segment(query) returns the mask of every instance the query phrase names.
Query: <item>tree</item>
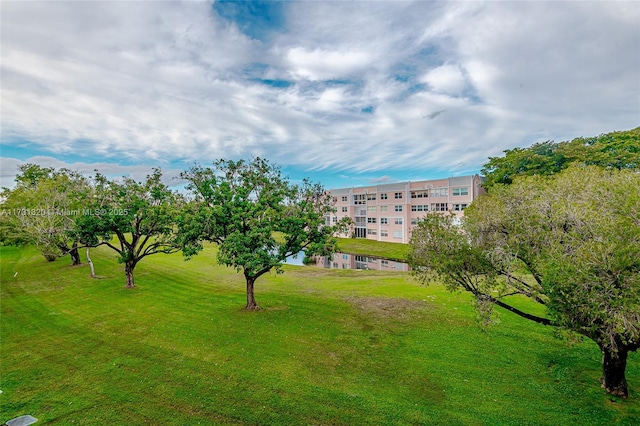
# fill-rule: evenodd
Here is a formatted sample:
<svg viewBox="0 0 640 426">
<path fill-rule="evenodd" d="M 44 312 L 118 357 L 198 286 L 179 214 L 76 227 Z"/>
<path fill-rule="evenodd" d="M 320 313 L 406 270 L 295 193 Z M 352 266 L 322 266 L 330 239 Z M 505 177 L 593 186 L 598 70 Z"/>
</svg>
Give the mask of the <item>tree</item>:
<svg viewBox="0 0 640 426">
<path fill-rule="evenodd" d="M 138 182 L 130 178 L 124 178 L 120 181 L 110 180 L 100 173 L 96 174 L 94 188 L 95 194 L 92 202 L 81 217 L 76 235 L 81 242 L 88 246 L 105 245 L 118 253 L 118 261 L 125 265 L 126 288 L 134 288 L 134 269 L 141 260 L 150 255 L 161 253 L 169 254 L 179 251 L 179 246 L 177 245 L 175 223 L 183 203 L 182 197 L 177 193 L 169 189 L 161 180 L 162 172 L 155 168 L 153 173 L 147 176 L 145 182 Z M 118 243 L 112 242 L 114 234 Z"/>
<path fill-rule="evenodd" d="M 319 184 L 314 184 L 306 180 L 300 185 L 292 185 L 281 174 L 280 169 L 259 157 L 249 162 L 245 161 L 220 160 L 215 162 L 213 168 L 204 168 L 196 166 L 180 175 L 189 182 L 188 188 L 194 192 L 196 198 L 179 222 L 182 250 L 187 258 L 203 249 L 202 241 L 218 243 L 217 262 L 243 272 L 246 283 L 247 310 L 259 310 L 254 294 L 255 281 L 262 275 L 272 270 L 282 273 L 281 265 L 290 255 L 296 255 L 303 250 L 309 255 L 319 254 L 327 255 L 336 251 L 335 226 L 325 226 L 325 216 L 331 212 L 330 197 Z"/>
<path fill-rule="evenodd" d="M 488 162 L 483 166 L 482 173 L 487 177 L 483 185 L 489 192 L 494 184 L 510 184 L 518 176 L 543 175 L 552 175 L 566 169 L 570 164 L 578 163 L 616 169 L 640 169 L 640 126 L 638 128 L 626 131 L 613 132 L 596 137 L 580 138 L 558 143 L 551 141 L 533 144 L 530 148 L 516 148 L 504 151 L 505 155 L 501 157 L 490 157 Z"/>
<path fill-rule="evenodd" d="M 5 242 L 17 244 L 32 244 L 38 248 L 47 260 L 52 261 L 61 256 L 70 255 L 73 266 L 81 263 L 78 251 L 78 241 L 72 236 L 81 207 L 86 203 L 90 189 L 87 180 L 79 173 L 66 169 L 45 168 L 35 164 L 25 164 L 20 166 L 16 181 L 16 186 L 12 191 L 4 187 L 2 195 L 4 200 L 3 204 L 2 227 Z"/>
<path fill-rule="evenodd" d="M 602 351 L 602 386 L 611 394 L 626 397 L 628 393 L 625 371 L 628 353 L 640 348 L 640 174 L 632 170 L 603 169 L 591 166 L 573 166 L 552 177 L 534 176 L 516 178 L 511 185 L 495 185 L 490 194 L 479 198 L 466 210 L 462 228 L 453 226 L 447 217 L 430 215 L 414 230 L 411 241 L 410 261 L 419 278 L 426 281 L 438 277 L 451 289 L 463 289 L 474 294 L 481 313 L 487 318 L 493 305 L 499 305 L 525 318 L 544 324 L 550 324 L 576 332 L 594 341 Z M 546 306 L 548 319 L 532 315 L 510 306 L 502 297 L 519 294 Z"/>
</svg>

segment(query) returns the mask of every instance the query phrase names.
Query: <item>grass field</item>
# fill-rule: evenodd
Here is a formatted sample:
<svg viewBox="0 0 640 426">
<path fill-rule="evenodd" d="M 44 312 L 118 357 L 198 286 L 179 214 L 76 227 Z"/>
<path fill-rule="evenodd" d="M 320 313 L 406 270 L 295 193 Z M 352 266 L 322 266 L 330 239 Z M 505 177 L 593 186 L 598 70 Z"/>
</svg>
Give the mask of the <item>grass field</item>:
<svg viewBox="0 0 640 426">
<path fill-rule="evenodd" d="M 396 243 L 382 242 L 360 238 L 338 238 L 338 247 L 340 251 L 352 254 L 374 256 L 387 258 L 393 260 L 406 261 L 409 250 L 409 245 Z"/>
<path fill-rule="evenodd" d="M 124 290 L 124 274 L 109 250 L 92 250 L 98 279 L 89 279 L 88 266 L 70 267 L 66 258 L 49 264 L 33 250 L 1 247 L 0 398 L 0 423 L 27 413 L 41 420 L 37 424 L 132 425 L 258 424 L 271 425 L 591 425 L 606 424 L 637 425 L 640 421 L 640 355 L 631 354 L 627 372 L 631 396 L 627 401 L 609 397 L 599 388 L 600 356 L 596 345 L 590 342 L 569 345 L 553 338 L 553 330 L 500 311 L 500 323 L 484 334 L 477 328 L 467 295 L 447 293 L 441 286 L 420 287 L 408 274 L 285 266 L 285 274 L 265 276 L 257 282 L 256 294 L 263 311 L 243 312 L 245 299 L 243 278 L 230 269 L 212 265 L 213 248 L 185 263 L 179 255 L 149 257 L 136 269 L 136 289 Z"/>
</svg>

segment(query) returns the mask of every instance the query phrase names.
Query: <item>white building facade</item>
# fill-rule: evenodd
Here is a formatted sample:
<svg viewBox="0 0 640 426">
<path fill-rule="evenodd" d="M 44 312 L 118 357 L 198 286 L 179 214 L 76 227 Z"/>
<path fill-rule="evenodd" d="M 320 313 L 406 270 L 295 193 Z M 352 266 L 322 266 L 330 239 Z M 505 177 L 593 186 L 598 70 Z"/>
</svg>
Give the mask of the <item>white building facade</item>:
<svg viewBox="0 0 640 426">
<path fill-rule="evenodd" d="M 419 219 L 432 212 L 446 212 L 457 217 L 462 217 L 464 211 L 479 195 L 483 194 L 482 179 L 478 174 L 442 179 L 385 184 L 365 187 L 333 189 L 329 191 L 334 203 L 334 211 L 327 221 L 335 223 L 344 217 L 350 217 L 355 225 L 352 236 L 380 241 L 403 243 L 409 243 L 411 230 L 417 223 Z"/>
</svg>

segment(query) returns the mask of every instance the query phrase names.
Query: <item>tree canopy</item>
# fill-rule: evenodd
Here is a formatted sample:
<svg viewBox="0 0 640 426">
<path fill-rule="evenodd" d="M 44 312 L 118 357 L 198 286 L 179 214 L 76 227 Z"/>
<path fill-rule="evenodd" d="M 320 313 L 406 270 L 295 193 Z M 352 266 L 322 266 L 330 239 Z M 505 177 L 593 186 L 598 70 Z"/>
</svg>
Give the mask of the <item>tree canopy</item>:
<svg viewBox="0 0 640 426">
<path fill-rule="evenodd" d="M 189 182 L 188 188 L 193 191 L 195 199 L 190 208 L 179 220 L 180 239 L 183 252 L 188 258 L 202 250 L 203 240 L 218 243 L 217 262 L 243 272 L 247 287 L 247 310 L 259 309 L 254 296 L 254 284 L 259 277 L 272 270 L 282 272 L 281 267 L 286 258 L 305 250 L 307 255 L 319 254 L 326 255 L 336 251 L 335 226 L 325 226 L 325 216 L 331 212 L 330 197 L 319 184 L 315 184 L 307 180 L 298 185 L 291 184 L 281 173 L 280 169 L 262 158 L 256 158 L 251 161 L 235 161 L 222 159 L 215 162 L 212 168 L 196 166 L 181 175 Z"/>
<path fill-rule="evenodd" d="M 19 172 L 16 178 L 16 187 L 11 190 L 4 188 L 2 194 L 4 201 L 2 205 L 3 213 L 0 223 L 4 242 L 15 244 L 32 244 L 38 248 L 46 259 L 51 261 L 60 256 L 71 255 L 73 265 L 81 263 L 78 253 L 78 240 L 72 235 L 82 208 L 87 201 L 90 191 L 89 181 L 78 173 L 67 169 L 46 168 L 35 164 L 24 164 L 19 167 Z"/>
<path fill-rule="evenodd" d="M 490 191 L 493 184 L 510 184 L 518 176 L 543 175 L 551 175 L 566 169 L 571 163 L 579 163 L 615 169 L 640 169 L 640 127 L 631 130 L 612 132 L 595 137 L 585 138 L 580 137 L 572 140 L 558 143 L 551 141 L 536 143 L 528 148 L 516 148 L 504 151 L 505 155 L 501 157 L 490 157 L 488 162 L 484 165 L 482 172 L 485 177 L 484 187 Z"/>
<path fill-rule="evenodd" d="M 482 314 L 489 318 L 492 305 L 500 305 L 525 318 L 544 324 L 551 324 L 576 332 L 593 340 L 603 352 L 603 371 L 602 386 L 613 395 L 627 396 L 628 389 L 624 373 L 628 352 L 638 350 L 640 342 L 640 174 L 633 170 L 604 169 L 592 166 L 574 165 L 554 176 L 519 176 L 509 185 L 495 185 L 489 194 L 478 199 L 468 208 L 461 228 L 452 225 L 448 216 L 428 215 L 412 233 L 410 261 L 420 279 L 440 278 L 450 289 L 462 289 L 473 293 Z M 544 318 L 529 314 L 511 306 L 503 300 L 506 295 L 523 295 L 546 306 L 548 317 Z"/>
<path fill-rule="evenodd" d="M 111 180 L 98 172 L 94 180 L 94 195 L 78 222 L 76 236 L 82 243 L 90 246 L 105 245 L 118 253 L 118 261 L 125 264 L 126 288 L 134 288 L 134 269 L 141 260 L 150 255 L 161 253 L 169 254 L 179 251 L 175 223 L 183 204 L 181 196 L 167 187 L 162 181 L 162 172 L 155 168 L 153 173 L 147 176 L 143 183 L 130 178 L 123 178 L 119 180 Z M 117 242 L 112 241 L 114 234 Z"/>
</svg>

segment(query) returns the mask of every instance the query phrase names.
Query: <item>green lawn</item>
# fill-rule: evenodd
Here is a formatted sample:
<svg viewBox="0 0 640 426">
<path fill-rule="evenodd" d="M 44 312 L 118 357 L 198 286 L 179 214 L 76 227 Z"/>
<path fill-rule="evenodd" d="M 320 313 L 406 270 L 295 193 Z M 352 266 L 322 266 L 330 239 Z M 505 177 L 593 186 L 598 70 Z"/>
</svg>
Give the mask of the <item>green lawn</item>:
<svg viewBox="0 0 640 426">
<path fill-rule="evenodd" d="M 264 309 L 258 312 L 243 312 L 245 299 L 243 278 L 230 269 L 212 265 L 213 248 L 185 263 L 179 255 L 147 257 L 136 269 L 136 289 L 124 290 L 124 274 L 109 250 L 92 250 L 97 274 L 104 278 L 90 280 L 88 266 L 70 267 L 66 258 L 49 264 L 33 250 L 1 247 L 0 396 L 0 423 L 26 413 L 37 417 L 40 424 L 133 425 L 257 424 L 290 425 L 579 425 L 616 424 L 637 425 L 640 420 L 640 355 L 635 353 L 630 356 L 627 374 L 632 397 L 625 401 L 606 396 L 599 387 L 600 357 L 596 344 L 586 342 L 572 346 L 554 338 L 552 329 L 528 322 L 502 310 L 499 323 L 486 334 L 477 329 L 467 295 L 447 293 L 441 286 L 420 287 L 408 274 L 394 272 L 330 270 L 285 266 L 285 274 L 265 276 L 257 282 L 257 299 Z"/>
<path fill-rule="evenodd" d="M 338 238 L 338 244 L 339 250 L 346 253 L 360 255 L 364 255 L 382 257 L 394 260 L 405 261 L 409 252 L 409 245 L 407 244 L 383 242 L 361 238 Z"/>
</svg>

